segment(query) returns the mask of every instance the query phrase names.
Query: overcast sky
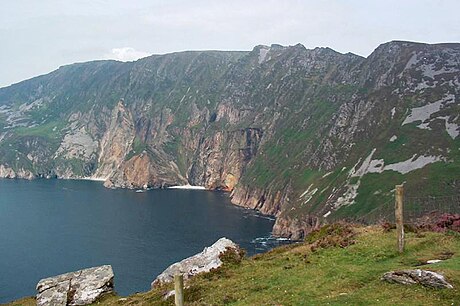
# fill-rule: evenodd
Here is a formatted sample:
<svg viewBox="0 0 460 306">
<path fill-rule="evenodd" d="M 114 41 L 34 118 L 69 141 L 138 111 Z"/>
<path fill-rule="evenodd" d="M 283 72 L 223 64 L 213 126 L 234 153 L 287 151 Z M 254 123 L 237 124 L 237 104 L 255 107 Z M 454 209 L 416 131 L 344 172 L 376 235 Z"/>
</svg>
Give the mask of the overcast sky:
<svg viewBox="0 0 460 306">
<path fill-rule="evenodd" d="M 302 44 L 309 48 L 327 46 L 344 53 L 349 52 L 367 56 L 381 43 L 393 40 L 408 40 L 432 43 L 441 42 L 460 42 L 460 0 L 332 0 L 328 1 L 314 0 L 192 0 L 145 1 L 127 0 L 76 0 L 72 1 L 52 0 L 2 0 L 0 12 L 0 87 L 8 85 L 41 74 L 47 73 L 64 64 L 99 59 L 133 60 L 153 53 L 158 54 L 184 50 L 216 49 L 221 50 L 250 50 L 256 45 L 278 43 L 284 45 Z"/>
</svg>

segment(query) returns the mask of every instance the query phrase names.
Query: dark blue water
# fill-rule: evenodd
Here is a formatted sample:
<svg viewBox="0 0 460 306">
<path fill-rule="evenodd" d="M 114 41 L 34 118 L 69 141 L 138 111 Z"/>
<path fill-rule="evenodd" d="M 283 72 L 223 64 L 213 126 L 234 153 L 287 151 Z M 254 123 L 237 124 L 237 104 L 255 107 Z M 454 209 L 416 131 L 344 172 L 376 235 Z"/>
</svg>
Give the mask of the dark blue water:
<svg viewBox="0 0 460 306">
<path fill-rule="evenodd" d="M 218 192 L 183 190 L 155 190 L 139 193 L 129 190 L 111 190 L 104 188 L 100 182 L 59 180 L 39 180 L 33 181 L 0 179 L 0 304 L 22 297 L 35 295 L 35 284 L 43 278 L 98 265 L 111 264 L 114 270 L 116 291 L 122 295 L 148 290 L 153 279 L 172 263 L 201 251 L 221 237 L 227 237 L 239 244 L 251 254 L 265 250 L 256 238 L 269 236 L 274 221 L 261 217 L 251 211 L 231 205 L 227 194 Z"/>
</svg>

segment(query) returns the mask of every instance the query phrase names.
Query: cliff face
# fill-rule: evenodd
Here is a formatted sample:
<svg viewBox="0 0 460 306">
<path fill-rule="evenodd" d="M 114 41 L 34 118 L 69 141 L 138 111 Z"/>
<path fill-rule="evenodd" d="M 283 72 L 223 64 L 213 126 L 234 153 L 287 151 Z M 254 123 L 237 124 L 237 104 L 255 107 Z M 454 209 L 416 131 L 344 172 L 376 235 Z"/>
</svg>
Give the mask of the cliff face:
<svg viewBox="0 0 460 306">
<path fill-rule="evenodd" d="M 98 158 L 98 167 L 94 175 L 97 178 L 109 178 L 118 171 L 121 167 L 134 142 L 135 134 L 133 119 L 131 112 L 123 105 L 121 100 L 113 109 L 107 129 L 104 134 L 100 142 L 100 150 Z"/>
<path fill-rule="evenodd" d="M 263 134 L 262 130 L 255 128 L 248 128 L 232 131 L 217 131 L 209 137 L 203 135 L 200 142 L 195 150 L 196 156 L 191 165 L 188 175 L 189 180 L 192 184 L 205 186 L 209 189 L 219 189 L 227 191 L 232 191 L 240 179 L 247 165 L 255 155 Z"/>
<path fill-rule="evenodd" d="M 368 58 L 339 53 L 327 48 L 306 49 L 301 45 L 286 47 L 277 45 L 256 47 L 250 52 L 186 52 L 153 56 L 131 63 L 100 61 L 65 66 L 52 73 L 0 89 L 0 177 L 21 178 L 47 177 L 104 179 L 106 187 L 143 188 L 190 184 L 231 192 L 232 203 L 277 216 L 274 234 L 298 239 L 322 222 L 345 216 L 358 216 L 389 200 L 394 185 L 406 181 L 406 189 L 414 193 L 451 193 L 460 189 L 459 136 L 460 44 L 429 45 L 404 42 L 391 42 L 379 46 Z"/>
</svg>

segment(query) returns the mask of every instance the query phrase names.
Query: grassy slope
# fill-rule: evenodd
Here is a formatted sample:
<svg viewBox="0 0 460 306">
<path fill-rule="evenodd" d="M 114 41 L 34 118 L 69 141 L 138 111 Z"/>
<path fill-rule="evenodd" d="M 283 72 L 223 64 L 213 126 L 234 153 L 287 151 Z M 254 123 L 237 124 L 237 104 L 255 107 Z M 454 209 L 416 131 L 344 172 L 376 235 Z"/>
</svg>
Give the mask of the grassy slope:
<svg viewBox="0 0 460 306">
<path fill-rule="evenodd" d="M 310 245 L 305 243 L 278 248 L 267 253 L 243 260 L 240 264 L 229 264 L 218 271 L 198 276 L 190 282 L 191 287 L 186 290 L 186 300 L 188 305 L 343 305 L 457 305 L 460 301 L 460 236 L 452 234 L 426 233 L 419 234 L 411 233 L 407 234 L 407 249 L 404 255 L 398 256 L 395 250 L 395 232 L 384 232 L 378 227 L 357 228 L 356 244 L 343 248 L 333 247 L 311 251 Z M 454 252 L 453 257 L 440 263 L 420 267 L 443 273 L 454 286 L 454 290 L 437 290 L 416 286 L 406 286 L 385 283 L 379 280 L 384 272 L 396 269 L 415 268 L 421 261 L 438 258 L 444 252 Z M 173 305 L 172 298 L 165 302 L 161 300 L 161 292 L 170 289 L 169 287 L 135 295 L 122 299 L 116 296 L 111 296 L 100 302 L 100 305 Z M 35 300 L 30 299 L 15 302 L 10 305 L 32 305 Z"/>
</svg>

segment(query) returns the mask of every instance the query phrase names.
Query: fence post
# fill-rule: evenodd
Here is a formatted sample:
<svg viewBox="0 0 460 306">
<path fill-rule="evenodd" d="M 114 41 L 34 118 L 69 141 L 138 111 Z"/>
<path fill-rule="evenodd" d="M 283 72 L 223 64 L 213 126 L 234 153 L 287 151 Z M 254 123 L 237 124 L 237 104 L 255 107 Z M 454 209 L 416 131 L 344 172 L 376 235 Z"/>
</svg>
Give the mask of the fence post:
<svg viewBox="0 0 460 306">
<path fill-rule="evenodd" d="M 174 275 L 175 293 L 175 305 L 178 306 L 182 306 L 184 305 L 183 286 L 183 275 L 181 274 L 176 274 Z"/>
<path fill-rule="evenodd" d="M 396 185 L 395 188 L 395 217 L 397 236 L 398 242 L 397 244 L 399 253 L 402 253 L 404 250 L 404 232 L 403 209 L 403 196 L 404 192 L 403 185 Z"/>
</svg>

